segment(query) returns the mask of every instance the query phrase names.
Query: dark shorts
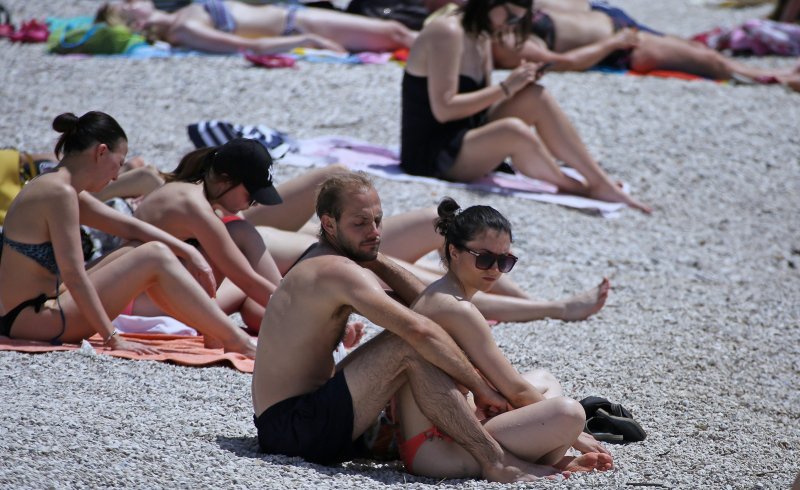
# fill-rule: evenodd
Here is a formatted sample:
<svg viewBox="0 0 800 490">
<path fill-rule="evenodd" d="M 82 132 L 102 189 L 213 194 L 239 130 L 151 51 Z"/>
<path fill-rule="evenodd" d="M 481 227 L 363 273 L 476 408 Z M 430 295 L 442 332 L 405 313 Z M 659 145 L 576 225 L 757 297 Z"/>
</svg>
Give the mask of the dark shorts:
<svg viewBox="0 0 800 490">
<path fill-rule="evenodd" d="M 259 445 L 264 452 L 292 456 L 299 456 L 311 462 L 327 465 L 339 463 L 354 458 L 357 453 L 357 444 L 353 442 L 352 437 L 354 418 L 352 399 L 343 372 L 339 371 L 324 385 L 314 392 L 286 399 L 270 407 L 254 419 L 258 434 Z"/>
</svg>

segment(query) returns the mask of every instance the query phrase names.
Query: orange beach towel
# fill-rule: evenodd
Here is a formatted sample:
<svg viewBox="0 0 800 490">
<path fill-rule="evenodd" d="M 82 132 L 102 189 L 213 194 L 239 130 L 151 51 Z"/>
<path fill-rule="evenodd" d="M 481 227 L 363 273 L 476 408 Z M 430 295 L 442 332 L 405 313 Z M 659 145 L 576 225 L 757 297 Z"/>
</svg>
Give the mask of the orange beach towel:
<svg viewBox="0 0 800 490">
<path fill-rule="evenodd" d="M 159 350 L 161 354 L 155 355 L 142 355 L 127 351 L 110 350 L 102 345 L 102 339 L 99 335 L 95 335 L 88 340 L 97 353 L 135 360 L 148 360 L 168 362 L 186 366 L 206 366 L 224 363 L 230 365 L 241 372 L 248 373 L 253 373 L 254 361 L 239 353 L 226 353 L 221 349 L 210 349 L 203 347 L 203 336 L 180 336 L 160 334 L 123 334 L 125 338 L 151 346 Z M 77 350 L 81 346 L 76 344 L 66 344 L 55 346 L 45 342 L 16 339 L 0 336 L 0 351 L 12 351 L 32 353 Z"/>
</svg>

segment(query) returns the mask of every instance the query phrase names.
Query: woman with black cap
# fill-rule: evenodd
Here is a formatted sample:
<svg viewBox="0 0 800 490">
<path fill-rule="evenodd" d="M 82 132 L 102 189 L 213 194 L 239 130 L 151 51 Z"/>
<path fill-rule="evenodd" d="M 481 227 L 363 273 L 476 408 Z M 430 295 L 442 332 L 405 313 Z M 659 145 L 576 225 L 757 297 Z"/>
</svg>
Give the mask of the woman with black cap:
<svg viewBox="0 0 800 490">
<path fill-rule="evenodd" d="M 256 140 L 236 138 L 223 145 L 196 150 L 184 156 L 174 171 L 165 175 L 166 184 L 148 195 L 137 208 L 135 216 L 198 248 L 212 266 L 218 283 L 217 302 L 227 314 L 240 312 L 245 323 L 253 328 L 258 328 L 265 307 L 281 276 L 263 240 L 252 224 L 236 215 L 256 204 L 273 205 L 281 203 L 282 199 L 273 185 L 271 172 L 272 160 L 266 148 Z M 141 315 L 158 314 L 144 297 L 139 297 L 131 311 Z"/>
</svg>

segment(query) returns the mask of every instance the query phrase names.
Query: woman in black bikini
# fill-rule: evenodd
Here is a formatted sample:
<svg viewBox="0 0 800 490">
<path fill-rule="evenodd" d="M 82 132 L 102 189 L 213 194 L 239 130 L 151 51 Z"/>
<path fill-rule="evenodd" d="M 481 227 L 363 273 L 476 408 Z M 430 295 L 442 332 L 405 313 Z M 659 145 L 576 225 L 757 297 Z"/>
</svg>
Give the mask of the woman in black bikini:
<svg viewBox="0 0 800 490">
<path fill-rule="evenodd" d="M 248 336 L 230 321 L 210 297 L 216 289 L 210 266 L 197 250 L 148 224 L 116 212 L 87 193 L 98 191 L 117 176 L 127 154 L 127 139 L 123 130 L 113 118 L 101 112 L 89 112 L 80 117 L 68 113 L 57 116 L 52 127 L 61 134 L 54 153 L 62 158 L 56 170 L 35 178 L 22 189 L 9 208 L 4 224 L 0 265 L 0 334 L 20 339 L 75 343 L 98 332 L 111 349 L 151 353 L 155 350 L 120 337 L 110 322 L 138 293 L 145 292 L 173 316 L 222 343 L 225 349 L 254 357 L 255 349 Z M 81 223 L 130 240 L 147 243 L 122 248 L 110 254 L 87 271 L 84 267 L 79 231 Z"/>
<path fill-rule="evenodd" d="M 611 202 L 622 202 L 645 212 L 651 212 L 649 207 L 628 195 L 604 172 L 582 143 L 577 132 L 552 96 L 541 86 L 535 83 L 541 75 L 539 63 L 522 63 L 500 84 L 492 85 L 490 80 L 493 63 L 491 48 L 492 39 L 521 43 L 531 30 L 531 0 L 470 0 L 454 12 L 436 18 L 423 29 L 411 49 L 403 79 L 402 108 L 401 166 L 411 174 L 436 176 L 456 181 L 469 181 L 478 179 L 498 166 L 509 155 L 515 168 L 525 175 L 555 184 L 563 192 L 579 194 Z M 587 181 L 583 182 L 567 177 L 556 164 L 556 158 L 578 170 Z"/>
</svg>

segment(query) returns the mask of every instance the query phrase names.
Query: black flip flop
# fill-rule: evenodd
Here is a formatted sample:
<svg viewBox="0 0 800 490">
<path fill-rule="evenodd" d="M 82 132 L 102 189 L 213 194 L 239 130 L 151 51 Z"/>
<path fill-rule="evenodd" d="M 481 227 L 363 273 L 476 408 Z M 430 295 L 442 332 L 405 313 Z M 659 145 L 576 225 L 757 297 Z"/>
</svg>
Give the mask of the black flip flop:
<svg viewBox="0 0 800 490">
<path fill-rule="evenodd" d="M 622 435 L 624 442 L 638 442 L 643 441 L 646 437 L 646 433 L 639 423 L 631 418 L 612 415 L 602 409 L 598 409 L 593 420 L 596 419 L 604 420 L 603 425 L 612 429 L 609 432 Z M 595 424 L 600 424 L 600 422 L 595 422 Z"/>
<path fill-rule="evenodd" d="M 585 432 L 591 435 L 597 440 L 602 442 L 617 443 L 624 443 L 624 435 L 614 433 L 615 429 L 609 420 L 603 417 L 592 417 L 586 421 L 584 431 Z"/>
<path fill-rule="evenodd" d="M 611 414 L 618 417 L 632 418 L 631 412 L 619 404 L 612 403 L 604 397 L 590 396 L 583 399 L 579 402 L 584 408 L 587 420 L 595 416 L 598 409 L 602 409 Z"/>
</svg>

